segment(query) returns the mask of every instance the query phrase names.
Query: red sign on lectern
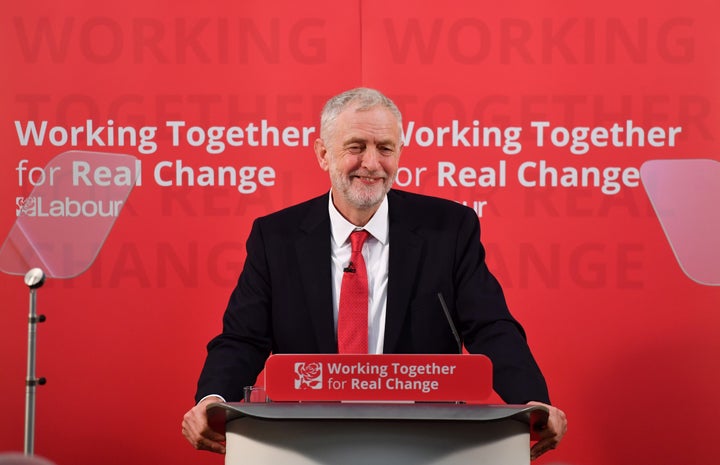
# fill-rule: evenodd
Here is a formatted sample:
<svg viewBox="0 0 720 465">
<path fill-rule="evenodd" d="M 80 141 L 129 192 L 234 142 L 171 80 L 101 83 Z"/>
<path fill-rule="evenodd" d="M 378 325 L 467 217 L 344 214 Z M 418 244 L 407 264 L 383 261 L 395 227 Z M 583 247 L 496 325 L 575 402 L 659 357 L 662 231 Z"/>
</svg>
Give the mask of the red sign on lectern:
<svg viewBox="0 0 720 465">
<path fill-rule="evenodd" d="M 422 401 L 459 401 L 474 402 L 486 400 L 492 394 L 492 366 L 488 357 L 480 355 L 390 355 L 280 354 L 271 356 L 266 363 L 266 392 L 271 401 Z"/>
</svg>

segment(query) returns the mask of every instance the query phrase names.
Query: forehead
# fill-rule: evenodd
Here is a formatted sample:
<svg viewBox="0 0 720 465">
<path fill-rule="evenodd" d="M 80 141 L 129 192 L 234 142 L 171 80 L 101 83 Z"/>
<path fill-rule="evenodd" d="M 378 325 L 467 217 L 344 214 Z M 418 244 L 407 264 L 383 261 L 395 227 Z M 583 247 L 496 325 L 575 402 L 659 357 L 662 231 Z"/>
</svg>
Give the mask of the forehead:
<svg viewBox="0 0 720 465">
<path fill-rule="evenodd" d="M 381 140 L 386 141 L 398 142 L 400 138 L 400 131 L 398 122 L 395 116 L 386 108 L 379 106 L 364 110 L 359 110 L 354 105 L 342 111 L 338 116 L 337 121 L 335 135 L 342 141 L 353 139 Z"/>
</svg>

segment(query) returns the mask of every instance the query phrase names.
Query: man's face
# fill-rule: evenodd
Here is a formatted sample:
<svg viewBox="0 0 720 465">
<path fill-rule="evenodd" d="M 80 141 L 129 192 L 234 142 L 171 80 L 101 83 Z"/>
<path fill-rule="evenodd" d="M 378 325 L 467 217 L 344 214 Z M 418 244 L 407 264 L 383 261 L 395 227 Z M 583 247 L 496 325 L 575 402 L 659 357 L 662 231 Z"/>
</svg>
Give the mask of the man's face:
<svg viewBox="0 0 720 465">
<path fill-rule="evenodd" d="M 329 172 L 335 206 L 345 217 L 350 218 L 353 212 L 370 210 L 373 214 L 391 187 L 396 175 L 401 148 L 401 136 L 398 122 L 390 111 L 382 107 L 376 107 L 363 111 L 357 111 L 353 105 L 339 114 L 326 140 L 318 139 L 315 144 L 315 150 L 321 167 Z"/>
</svg>

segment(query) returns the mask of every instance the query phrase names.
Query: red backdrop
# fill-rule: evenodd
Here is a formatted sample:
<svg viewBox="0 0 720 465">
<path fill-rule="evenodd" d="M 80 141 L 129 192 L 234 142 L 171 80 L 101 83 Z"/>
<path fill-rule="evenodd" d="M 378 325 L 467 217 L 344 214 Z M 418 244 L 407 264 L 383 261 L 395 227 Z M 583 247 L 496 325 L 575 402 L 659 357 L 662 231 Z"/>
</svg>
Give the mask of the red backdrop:
<svg viewBox="0 0 720 465">
<path fill-rule="evenodd" d="M 311 146 L 282 142 L 227 146 L 215 155 L 196 140 L 211 126 L 234 126 L 315 127 L 325 98 L 356 85 L 377 87 L 393 98 L 403 111 L 409 140 L 402 157 L 400 182 L 406 189 L 479 205 L 489 264 L 505 288 L 512 311 L 525 325 L 531 346 L 549 382 L 552 400 L 568 413 L 570 430 L 561 448 L 538 462 L 570 465 L 714 463 L 720 345 L 716 334 L 720 289 L 691 281 L 679 266 L 641 184 L 631 177 L 615 194 L 594 186 L 575 186 L 571 179 L 541 187 L 537 163 L 560 170 L 618 167 L 632 174 L 646 159 L 718 158 L 720 75 L 717 6 L 710 0 L 643 2 L 607 1 L 592 5 L 555 0 L 497 3 L 456 0 L 421 6 L 415 2 L 357 1 L 128 2 L 112 4 L 70 0 L 61 3 L 37 1 L 4 6 L 0 22 L 0 49 L 5 65 L 0 75 L 0 136 L 6 147 L 0 162 L 0 235 L 10 230 L 16 216 L 16 198 L 28 195 L 32 184 L 15 169 L 25 159 L 28 167 L 42 167 L 57 154 L 73 148 L 133 154 L 142 160 L 143 185 L 136 187 L 94 265 L 78 279 L 48 282 L 39 292 L 39 308 L 49 319 L 39 327 L 38 374 L 49 379 L 38 391 L 36 451 L 60 464 L 125 463 L 221 463 L 222 457 L 194 451 L 180 435 L 181 416 L 190 406 L 207 341 L 220 330 L 222 310 L 244 260 L 244 244 L 253 218 L 328 190 L 327 175 L 317 168 Z M 22 450 L 28 292 L 18 276 L 1 275 L 0 294 L 0 450 Z M 155 150 L 98 140 L 22 142 L 28 123 L 52 127 L 157 127 Z M 600 141 L 578 155 L 563 141 L 561 128 L 626 126 L 629 119 L 636 128 L 682 128 L 677 137 L 657 146 Z M 173 173 L 178 164 L 193 167 L 269 167 L 275 179 L 247 194 L 232 186 L 178 185 Z M 505 137 L 499 143 L 472 140 L 473 131 L 497 127 Z M 186 122 L 175 142 L 168 121 Z M 539 142 L 537 122 L 550 123 Z M 490 176 L 504 164 L 505 181 Z M 156 165 L 173 164 L 155 176 Z M 506 128 L 520 128 L 517 141 Z M 438 128 L 451 128 L 441 141 Z"/>
</svg>

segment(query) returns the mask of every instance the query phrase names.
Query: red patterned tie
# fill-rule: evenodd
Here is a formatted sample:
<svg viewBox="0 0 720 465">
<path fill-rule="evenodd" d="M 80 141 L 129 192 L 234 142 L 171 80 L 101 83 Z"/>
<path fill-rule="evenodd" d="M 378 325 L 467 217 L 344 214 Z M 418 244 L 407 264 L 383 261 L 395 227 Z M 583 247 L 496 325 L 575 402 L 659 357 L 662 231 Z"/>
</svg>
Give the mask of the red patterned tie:
<svg viewBox="0 0 720 465">
<path fill-rule="evenodd" d="M 368 307 L 369 303 L 367 274 L 366 265 L 362 255 L 362 247 L 369 234 L 366 230 L 352 232 L 350 238 L 352 250 L 349 266 L 344 269 L 339 302 L 338 327 L 338 353 L 368 353 Z"/>
</svg>

